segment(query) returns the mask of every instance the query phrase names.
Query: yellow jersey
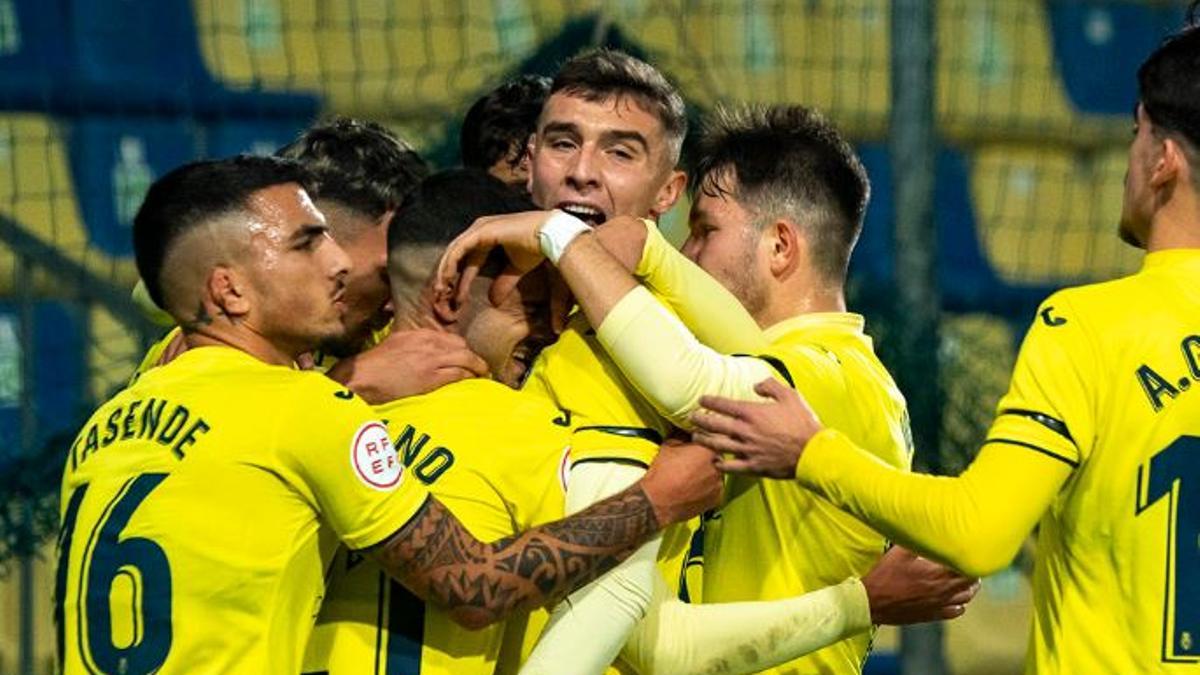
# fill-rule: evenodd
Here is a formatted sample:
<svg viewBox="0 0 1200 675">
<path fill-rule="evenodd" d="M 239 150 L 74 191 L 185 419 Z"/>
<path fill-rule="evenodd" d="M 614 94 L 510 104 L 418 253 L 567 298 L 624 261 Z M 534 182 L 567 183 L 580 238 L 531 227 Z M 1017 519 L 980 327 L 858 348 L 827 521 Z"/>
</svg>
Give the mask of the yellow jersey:
<svg viewBox="0 0 1200 675">
<path fill-rule="evenodd" d="M 151 369 L 159 366 L 165 354 L 172 344 L 181 334 L 181 329 L 175 325 L 163 337 L 150 346 L 130 378 L 130 384 L 134 383 L 143 374 Z M 338 362 L 337 358 L 320 350 L 315 350 L 312 354 L 312 369 L 322 373 L 327 372 Z M 372 333 L 367 344 L 367 348 L 377 345 L 390 334 L 391 324 Z"/>
<path fill-rule="evenodd" d="M 659 447 L 672 428 L 637 391 L 603 349 L 581 311 L 570 317 L 566 328 L 554 344 L 547 347 L 536 359 L 521 390 L 546 399 L 559 409 L 571 425 L 570 450 L 566 470 L 577 463 L 594 461 L 626 463 L 648 468 Z M 515 672 L 531 653 L 549 617 L 546 609 L 538 609 L 522 620 L 511 621 L 504 640 L 504 650 L 497 672 Z M 693 529 L 699 521 L 666 527 L 658 557 L 658 567 L 673 591 L 677 592 Z"/>
<path fill-rule="evenodd" d="M 376 407 L 375 412 L 386 423 L 398 455 L 410 478 L 421 481 L 481 542 L 498 540 L 563 517 L 565 465 L 570 434 L 565 415 L 544 399 L 517 391 L 489 379 L 470 379 L 451 384 L 429 394 L 407 398 Z M 328 592 L 305 659 L 305 672 L 390 675 L 403 673 L 483 675 L 494 672 L 503 637 L 504 623 L 473 632 L 459 626 L 443 611 L 429 607 L 387 576 L 375 563 L 351 553 L 340 555 L 331 572 Z"/>
<path fill-rule="evenodd" d="M 727 478 L 723 507 L 705 519 L 703 534 L 703 601 L 707 603 L 781 599 L 814 591 L 866 573 L 884 552 L 884 538 L 862 523 L 793 482 L 731 476 Z M 840 429 L 890 466 L 909 468 L 912 448 L 905 401 L 888 372 L 875 356 L 871 339 L 863 333 L 863 318 L 848 313 L 806 314 L 778 324 L 764 331 L 772 346 L 763 358 L 804 395 L 824 423 Z M 859 673 L 868 651 L 870 636 L 863 633 L 769 671 L 773 673 Z"/>
<path fill-rule="evenodd" d="M 56 580 L 56 607 L 65 672 L 176 673 L 299 673 L 304 645 L 324 592 L 324 577 L 339 542 L 361 550 L 385 541 L 415 515 L 428 496 L 424 485 L 401 466 L 384 427 L 366 404 L 319 374 L 268 365 L 243 352 L 217 346 L 190 349 L 168 365 L 148 371 L 138 381 L 99 407 L 70 447 L 62 484 L 59 562 Z"/>
<path fill-rule="evenodd" d="M 1019 446 L 1051 456 L 1073 468 L 1072 474 L 1041 518 L 1033 583 L 1034 613 L 1026 669 L 1032 673 L 1195 673 L 1200 659 L 1200 392 L 1190 392 L 1200 379 L 1200 249 L 1151 252 L 1139 273 L 1123 279 L 1061 291 L 1044 301 L 1020 351 L 1009 392 L 1002 400 L 987 441 Z"/>
</svg>

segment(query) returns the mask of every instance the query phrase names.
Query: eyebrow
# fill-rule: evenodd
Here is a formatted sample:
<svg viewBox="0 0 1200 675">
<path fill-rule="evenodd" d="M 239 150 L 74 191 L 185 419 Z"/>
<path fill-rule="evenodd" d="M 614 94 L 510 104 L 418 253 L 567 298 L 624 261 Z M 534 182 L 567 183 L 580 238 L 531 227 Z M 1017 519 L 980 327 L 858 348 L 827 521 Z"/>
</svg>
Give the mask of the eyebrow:
<svg viewBox="0 0 1200 675">
<path fill-rule="evenodd" d="M 649 143 L 641 133 L 633 130 L 623 130 L 617 129 L 604 131 L 601 135 L 601 142 L 608 144 L 619 142 L 631 142 L 641 146 L 644 152 L 649 152 Z M 545 135 L 556 133 L 567 133 L 576 136 L 581 136 L 578 126 L 574 122 L 553 121 L 547 123 L 541 133 Z"/>
<path fill-rule="evenodd" d="M 645 137 L 640 133 L 636 131 L 626 130 L 610 130 L 603 133 L 601 136 L 602 141 L 609 143 L 620 142 L 630 142 L 640 145 L 644 151 L 648 152 L 649 145 Z"/>
<path fill-rule="evenodd" d="M 321 236 L 330 233 L 330 228 L 326 225 L 312 223 L 302 225 L 295 231 L 291 237 L 292 241 L 297 242 L 309 238 Z"/>
<path fill-rule="evenodd" d="M 553 121 L 547 123 L 542 130 L 542 134 L 559 133 L 570 133 L 575 135 L 579 135 L 578 125 L 570 122 Z"/>
</svg>

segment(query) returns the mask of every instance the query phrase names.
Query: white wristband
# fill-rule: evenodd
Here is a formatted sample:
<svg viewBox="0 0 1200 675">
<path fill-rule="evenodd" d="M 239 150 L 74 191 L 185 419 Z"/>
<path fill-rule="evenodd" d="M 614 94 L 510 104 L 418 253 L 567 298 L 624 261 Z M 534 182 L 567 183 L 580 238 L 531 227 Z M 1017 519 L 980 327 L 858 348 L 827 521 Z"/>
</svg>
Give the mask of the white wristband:
<svg viewBox="0 0 1200 675">
<path fill-rule="evenodd" d="M 568 245 L 579 235 L 592 230 L 590 226 L 580 219 L 562 211 L 555 210 L 541 227 L 538 234 L 540 246 L 543 253 L 553 264 L 557 264 Z"/>
</svg>

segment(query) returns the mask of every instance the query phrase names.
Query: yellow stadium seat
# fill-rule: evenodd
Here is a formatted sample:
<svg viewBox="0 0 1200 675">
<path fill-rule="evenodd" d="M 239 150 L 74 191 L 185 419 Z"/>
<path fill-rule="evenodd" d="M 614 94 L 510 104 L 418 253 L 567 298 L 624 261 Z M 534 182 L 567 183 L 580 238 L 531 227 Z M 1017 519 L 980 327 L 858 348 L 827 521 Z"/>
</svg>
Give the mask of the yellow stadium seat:
<svg viewBox="0 0 1200 675">
<path fill-rule="evenodd" d="M 1015 283 L 1063 283 L 1080 280 L 1101 280 L 1129 273 L 1137 269 L 1140 253 L 1119 241 L 1115 231 L 1121 209 L 1126 148 L 1114 145 L 1097 150 L 1072 150 L 1042 146 L 997 144 L 981 146 L 972 156 L 971 192 L 983 245 L 999 277 Z"/>
<path fill-rule="evenodd" d="M 193 4 L 203 57 L 210 72 L 219 80 L 235 87 L 257 85 L 271 89 L 314 90 L 323 93 L 328 107 L 341 113 L 392 119 L 460 114 L 460 106 L 512 67 L 524 53 L 504 54 L 499 47 L 492 3 L 473 1 L 437 3 L 386 2 L 382 0 L 352 0 L 330 3 L 313 0 L 246 0 L 240 3 L 194 0 Z"/>
<path fill-rule="evenodd" d="M 822 109 L 854 137 L 879 136 L 885 128 L 889 101 L 889 67 L 890 31 L 889 6 L 887 0 L 850 0 L 834 3 L 774 3 L 742 2 L 693 4 L 678 0 L 660 3 L 638 3 L 627 12 L 615 15 L 626 34 L 646 48 L 655 62 L 677 78 L 690 102 L 706 108 L 721 100 L 743 100 L 767 103 L 801 103 Z"/>
<path fill-rule="evenodd" d="M 938 58 L 936 83 L 937 107 L 941 127 L 956 138 L 1055 137 L 1068 141 L 1073 130 L 1083 122 L 1070 103 L 1060 74 L 1055 66 L 1050 26 L 1044 0 L 939 0 L 937 19 Z"/>
<path fill-rule="evenodd" d="M 80 263 L 102 278 L 131 288 L 137 278 L 132 258 L 114 258 L 90 245 L 81 218 L 68 162 L 64 127 L 48 117 L 32 114 L 0 114 L 0 215 L 11 219 L 42 242 L 50 245 L 73 261 Z M 37 293 L 48 294 L 59 293 L 70 286 L 40 267 L 23 273 L 21 280 L 16 278 L 16 260 L 9 246 L 0 243 L 0 294 L 11 294 L 17 284 L 31 284 Z"/>
</svg>

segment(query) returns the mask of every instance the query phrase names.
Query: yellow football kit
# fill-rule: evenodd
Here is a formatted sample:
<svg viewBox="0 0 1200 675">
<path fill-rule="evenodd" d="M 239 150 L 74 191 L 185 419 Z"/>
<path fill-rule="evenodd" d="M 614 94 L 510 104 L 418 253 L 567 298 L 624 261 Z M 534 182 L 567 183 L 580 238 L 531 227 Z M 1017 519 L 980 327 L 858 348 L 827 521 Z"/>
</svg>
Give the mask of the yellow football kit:
<svg viewBox="0 0 1200 675">
<path fill-rule="evenodd" d="M 488 379 L 471 379 L 448 385 L 430 394 L 406 398 L 374 408 L 385 422 L 409 478 L 421 481 L 480 541 L 495 541 L 563 517 L 563 479 L 570 432 L 565 415 L 543 399 L 516 391 Z M 499 623 L 474 632 L 458 626 L 445 612 L 427 606 L 383 573 L 376 564 L 352 553 L 340 555 L 331 572 L 328 592 L 305 658 L 305 672 L 389 675 L 415 673 L 426 675 L 490 674 L 494 671 L 505 626 Z"/>
<path fill-rule="evenodd" d="M 65 672 L 160 673 L 298 673 L 306 639 L 323 596 L 325 576 L 339 541 L 356 550 L 384 542 L 415 515 L 428 496 L 424 485 L 400 465 L 385 428 L 366 404 L 321 375 L 266 364 L 239 350 L 214 346 L 191 349 L 166 366 L 149 371 L 94 412 L 70 449 L 62 485 L 59 564 L 56 582 L 57 614 Z"/>
<path fill-rule="evenodd" d="M 130 378 L 130 384 L 134 383 L 145 372 L 162 364 L 163 357 L 174 340 L 181 336 L 181 329 L 176 325 L 149 348 L 141 361 Z M 328 371 L 337 362 L 337 358 L 320 350 L 312 352 L 313 362 L 312 369 L 323 373 Z M 390 323 L 387 327 L 373 332 L 367 344 L 368 348 L 376 345 L 389 335 L 391 328 Z"/>
<path fill-rule="evenodd" d="M 1194 481 L 1200 474 L 1200 393 L 1192 392 L 1200 378 L 1200 249 L 1151 252 L 1139 273 L 1123 279 L 1058 292 L 1043 303 L 1021 349 L 1010 386 L 978 458 L 959 478 L 899 475 L 872 461 L 832 428 L 821 432 L 810 441 L 796 470 L 799 480 L 873 523 L 892 536 L 973 573 L 987 573 L 1008 564 L 1022 540 L 1040 519 L 1034 583 L 1034 615 L 1026 668 L 1029 673 L 1193 673 L 1200 662 L 1200 513 Z"/>
<path fill-rule="evenodd" d="M 884 551 L 884 538 L 860 522 L 792 482 L 732 476 L 727 479 L 723 506 L 704 522 L 703 602 L 707 603 L 786 598 L 837 584 L 850 576 L 863 576 Z M 862 331 L 863 319 L 851 313 L 807 314 L 783 322 L 764 331 L 772 344 L 764 358 L 788 381 L 806 396 L 822 420 L 843 430 L 888 465 L 908 469 L 912 455 L 905 402 L 889 374 L 874 354 L 871 340 Z M 769 671 L 775 673 L 859 673 L 867 653 L 869 634 L 863 633 Z"/>
</svg>

